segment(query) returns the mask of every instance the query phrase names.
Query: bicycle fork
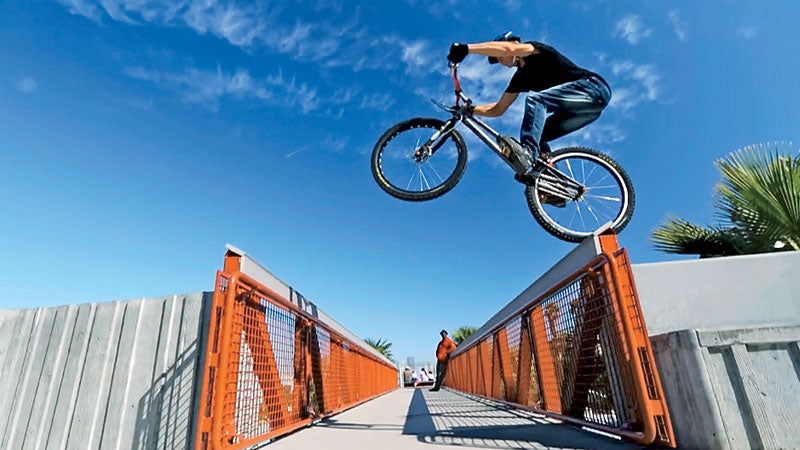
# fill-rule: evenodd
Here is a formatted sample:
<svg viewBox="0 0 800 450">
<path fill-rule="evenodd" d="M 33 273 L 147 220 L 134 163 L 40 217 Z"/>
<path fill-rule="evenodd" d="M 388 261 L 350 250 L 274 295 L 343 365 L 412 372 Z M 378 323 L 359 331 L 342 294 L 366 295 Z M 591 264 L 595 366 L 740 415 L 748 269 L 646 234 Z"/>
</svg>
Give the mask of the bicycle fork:
<svg viewBox="0 0 800 450">
<path fill-rule="evenodd" d="M 425 143 L 417 148 L 414 153 L 414 160 L 418 163 L 423 162 L 429 158 L 443 145 L 446 140 L 446 138 L 455 128 L 459 120 L 454 117 L 445 122 L 441 129 L 437 130 Z"/>
</svg>

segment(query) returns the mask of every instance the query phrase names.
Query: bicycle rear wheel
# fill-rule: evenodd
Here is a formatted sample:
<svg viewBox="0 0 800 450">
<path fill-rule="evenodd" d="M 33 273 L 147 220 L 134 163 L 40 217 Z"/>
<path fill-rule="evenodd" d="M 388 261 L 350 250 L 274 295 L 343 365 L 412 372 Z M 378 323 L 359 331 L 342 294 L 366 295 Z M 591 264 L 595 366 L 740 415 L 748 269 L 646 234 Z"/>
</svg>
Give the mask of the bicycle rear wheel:
<svg viewBox="0 0 800 450">
<path fill-rule="evenodd" d="M 612 159 L 606 155 L 591 149 L 574 147 L 557 150 L 550 154 L 549 161 L 554 170 L 547 168 L 537 177 L 535 184 L 526 188 L 526 197 L 529 208 L 534 217 L 541 226 L 552 235 L 568 242 L 579 242 L 610 222 L 610 228 L 619 233 L 630 221 L 635 205 L 635 196 L 632 184 L 626 172 Z"/>
<path fill-rule="evenodd" d="M 455 187 L 465 171 L 467 160 L 466 148 L 463 139 L 455 129 L 446 130 L 446 121 L 430 118 L 415 118 L 397 124 L 385 132 L 378 140 L 373 150 L 371 161 L 372 174 L 378 184 L 385 192 L 399 199 L 410 201 L 421 201 L 428 200 L 441 196 Z"/>
</svg>

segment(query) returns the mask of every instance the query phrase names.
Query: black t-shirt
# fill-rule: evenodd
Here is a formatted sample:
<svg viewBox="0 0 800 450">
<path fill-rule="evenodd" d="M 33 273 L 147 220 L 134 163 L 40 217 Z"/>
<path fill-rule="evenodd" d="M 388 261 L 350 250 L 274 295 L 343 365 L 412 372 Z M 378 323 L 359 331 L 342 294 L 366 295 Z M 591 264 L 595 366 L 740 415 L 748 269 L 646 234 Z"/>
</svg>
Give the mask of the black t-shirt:
<svg viewBox="0 0 800 450">
<path fill-rule="evenodd" d="M 592 76 L 596 76 L 603 80 L 599 75 L 578 66 L 552 47 L 542 43 L 533 41 L 527 41 L 535 47 L 536 52 L 524 57 L 524 65 L 518 68 L 505 91 L 511 93 L 515 93 L 531 91 L 541 91 L 558 85 Z"/>
</svg>

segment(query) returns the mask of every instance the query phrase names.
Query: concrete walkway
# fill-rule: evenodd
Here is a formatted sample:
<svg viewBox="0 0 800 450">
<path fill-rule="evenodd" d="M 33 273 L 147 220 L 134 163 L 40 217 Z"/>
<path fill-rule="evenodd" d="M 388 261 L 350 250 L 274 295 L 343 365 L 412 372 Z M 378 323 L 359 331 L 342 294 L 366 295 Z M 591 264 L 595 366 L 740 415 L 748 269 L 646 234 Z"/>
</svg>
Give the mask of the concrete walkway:
<svg viewBox="0 0 800 450">
<path fill-rule="evenodd" d="M 586 431 L 571 425 L 561 424 L 534 413 L 512 409 L 503 404 L 445 389 L 434 393 L 422 388 L 397 390 L 277 440 L 263 447 L 268 450 L 305 450 L 309 449 L 332 450 L 384 450 L 433 449 L 432 445 L 487 449 L 636 449 L 642 447 Z"/>
</svg>

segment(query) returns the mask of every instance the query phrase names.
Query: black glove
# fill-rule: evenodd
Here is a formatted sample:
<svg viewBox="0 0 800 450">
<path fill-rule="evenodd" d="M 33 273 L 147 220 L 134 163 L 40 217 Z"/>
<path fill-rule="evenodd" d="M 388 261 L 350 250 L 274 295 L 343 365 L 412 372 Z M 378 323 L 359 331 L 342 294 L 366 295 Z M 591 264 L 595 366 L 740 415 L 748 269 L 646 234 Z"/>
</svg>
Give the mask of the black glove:
<svg viewBox="0 0 800 450">
<path fill-rule="evenodd" d="M 454 64 L 458 64 L 464 60 L 469 52 L 467 44 L 461 43 L 453 43 L 450 48 L 449 54 L 447 56 L 448 61 Z"/>
</svg>

